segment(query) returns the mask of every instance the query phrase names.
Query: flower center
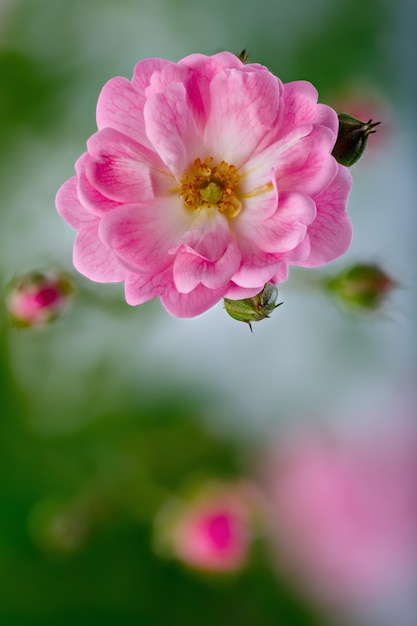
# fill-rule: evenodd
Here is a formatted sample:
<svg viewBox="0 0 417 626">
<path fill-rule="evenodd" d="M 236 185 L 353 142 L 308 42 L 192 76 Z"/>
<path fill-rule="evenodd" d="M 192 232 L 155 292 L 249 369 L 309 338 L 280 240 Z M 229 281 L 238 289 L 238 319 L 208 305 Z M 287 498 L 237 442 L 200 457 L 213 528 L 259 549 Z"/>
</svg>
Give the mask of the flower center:
<svg viewBox="0 0 417 626">
<path fill-rule="evenodd" d="M 183 199 L 184 205 L 188 210 L 193 210 L 215 206 L 219 212 L 230 218 L 236 217 L 239 213 L 241 209 L 241 203 L 237 196 L 237 190 L 240 178 L 236 167 L 223 161 L 217 166 L 212 166 L 213 158 L 208 156 L 203 162 L 199 157 L 194 162 L 193 166 L 184 175 L 181 181 L 181 191 L 180 195 Z"/>
</svg>

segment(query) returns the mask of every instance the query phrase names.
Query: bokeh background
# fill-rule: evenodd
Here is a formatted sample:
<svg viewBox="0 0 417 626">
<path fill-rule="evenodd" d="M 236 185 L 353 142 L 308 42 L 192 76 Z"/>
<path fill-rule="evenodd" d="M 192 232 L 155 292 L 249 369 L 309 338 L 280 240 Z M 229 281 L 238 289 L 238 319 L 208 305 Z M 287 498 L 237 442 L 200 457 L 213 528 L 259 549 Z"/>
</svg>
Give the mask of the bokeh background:
<svg viewBox="0 0 417 626">
<path fill-rule="evenodd" d="M 42 329 L 13 329 L 2 307 L 0 346 L 0 621 L 4 626 L 61 624 L 146 625 L 337 626 L 411 626 L 417 619 L 414 597 L 416 537 L 408 528 L 416 516 L 414 464 L 401 462 L 415 453 L 416 297 L 416 44 L 416 6 L 411 0 L 221 0 L 0 0 L 0 277 L 3 296 L 10 279 L 35 268 L 70 272 L 77 287 L 72 304 L 63 317 Z M 322 270 L 294 271 L 279 291 L 284 304 L 250 333 L 248 327 L 229 318 L 221 304 L 194 320 L 172 319 L 156 301 L 132 309 L 125 303 L 121 285 L 94 285 L 71 270 L 73 232 L 55 213 L 54 198 L 95 129 L 95 106 L 101 86 L 113 75 L 131 76 L 137 60 L 153 56 L 176 60 L 191 53 L 239 52 L 245 47 L 251 61 L 265 64 L 284 81 L 308 79 L 319 89 L 320 100 L 363 118 L 383 121 L 362 160 L 352 168 L 354 184 L 349 206 L 355 240 L 346 255 Z M 261 493 L 262 509 L 246 564 L 230 575 L 209 575 L 190 569 L 169 550 L 156 549 L 160 511 L 168 503 L 212 481 L 231 483 L 245 479 Z M 320 279 L 359 261 L 379 264 L 398 284 L 378 311 L 346 313 L 320 287 Z M 347 523 L 331 550 L 341 573 L 339 586 L 309 584 L 320 578 L 322 549 L 315 556 L 307 545 L 296 559 L 291 546 L 326 541 L 326 532 Z M 345 594 L 344 567 L 355 580 L 357 563 L 343 554 L 369 550 L 367 558 L 381 574 L 376 583 L 373 567 L 358 570 L 362 593 Z M 323 437 L 332 452 L 318 473 L 306 466 L 303 491 L 288 469 L 321 454 Z M 336 504 L 345 490 L 362 500 L 360 505 Z M 339 485 L 337 470 L 351 454 Z M 366 462 L 356 462 L 364 440 Z M 381 556 L 388 535 L 394 548 Z M 331 489 L 322 485 L 328 476 L 337 478 Z"/>
</svg>

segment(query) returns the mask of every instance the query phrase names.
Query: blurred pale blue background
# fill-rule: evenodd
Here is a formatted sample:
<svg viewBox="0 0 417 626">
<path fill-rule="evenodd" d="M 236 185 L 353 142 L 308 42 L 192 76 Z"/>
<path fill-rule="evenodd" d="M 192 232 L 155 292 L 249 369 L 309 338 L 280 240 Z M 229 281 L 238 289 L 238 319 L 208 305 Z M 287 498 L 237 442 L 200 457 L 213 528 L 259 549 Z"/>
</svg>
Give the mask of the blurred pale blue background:
<svg viewBox="0 0 417 626">
<path fill-rule="evenodd" d="M 155 510 L 147 502 L 154 478 L 147 464 L 143 470 L 125 454 L 126 439 L 138 436 L 137 456 L 154 444 L 155 459 L 166 453 L 191 458 L 175 466 L 172 488 L 200 463 L 189 451 L 202 424 L 228 445 L 247 446 L 297 423 L 329 423 L 337 429 L 375 427 L 394 414 L 416 381 L 416 239 L 415 6 L 411 0 L 280 0 L 192 2 L 188 0 L 0 0 L 0 275 L 3 286 L 14 276 L 28 270 L 51 267 L 70 271 L 74 232 L 55 214 L 54 196 L 61 183 L 73 174 L 73 165 L 95 128 L 95 103 L 103 83 L 115 74 L 130 77 L 137 60 L 154 56 L 176 60 L 193 52 L 212 53 L 225 49 L 238 53 L 245 47 L 251 61 L 264 63 L 284 81 L 306 79 L 316 84 L 322 101 L 383 121 L 363 160 L 352 169 L 354 183 L 349 206 L 355 237 L 348 254 L 324 270 L 290 273 L 290 280 L 279 289 L 283 304 L 270 319 L 254 326 L 254 333 L 227 316 L 221 304 L 199 318 L 184 321 L 171 318 L 156 301 L 134 309 L 125 304 L 121 285 L 95 285 L 74 274 L 79 293 L 66 317 L 41 332 L 17 331 L 2 323 L 1 449 L 3 466 L 0 487 L 4 496 L 0 531 L 0 612 L 5 624 L 35 624 L 76 611 L 77 619 L 97 618 L 106 623 L 174 624 L 204 623 L 202 613 L 220 592 L 224 602 L 239 602 L 238 586 L 229 595 L 188 580 L 197 597 L 194 609 L 185 603 L 177 618 L 135 598 L 147 585 L 131 583 L 140 564 L 129 562 L 125 576 L 130 582 L 125 591 L 108 592 L 119 540 L 109 538 L 108 577 L 94 578 L 104 557 L 97 545 L 86 549 L 86 570 L 74 561 L 64 567 L 45 557 L 30 538 L 30 511 L 42 497 L 70 498 L 98 475 L 103 484 L 127 480 L 126 500 L 141 510 L 144 538 L 120 536 L 124 551 L 131 556 L 135 543 L 155 581 L 155 589 L 177 577 L 147 555 L 147 526 Z M 400 283 L 383 310 L 372 316 L 347 316 L 308 281 L 357 261 L 377 262 Z M 249 621 L 223 622 L 245 624 L 319 624 L 306 608 L 290 610 L 283 600 Z M 180 443 L 159 450 L 148 430 L 167 422 Z M 215 454 L 202 462 L 205 472 L 225 469 Z M 74 598 L 69 585 L 89 588 L 83 601 Z M 406 608 L 394 623 L 408 625 Z M 54 579 L 55 597 L 43 597 Z M 223 624 L 215 610 L 206 617 Z M 267 590 L 273 597 L 275 584 L 268 579 Z"/>
</svg>

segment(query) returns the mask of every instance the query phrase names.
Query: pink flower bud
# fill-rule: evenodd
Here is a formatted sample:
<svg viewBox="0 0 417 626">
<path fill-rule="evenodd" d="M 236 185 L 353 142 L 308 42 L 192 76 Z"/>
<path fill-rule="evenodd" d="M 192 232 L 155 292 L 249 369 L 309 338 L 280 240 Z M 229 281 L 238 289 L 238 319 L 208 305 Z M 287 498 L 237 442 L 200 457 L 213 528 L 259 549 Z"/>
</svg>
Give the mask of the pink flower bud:
<svg viewBox="0 0 417 626">
<path fill-rule="evenodd" d="M 50 322 L 58 317 L 63 311 L 73 290 L 73 286 L 68 277 L 60 273 L 33 271 L 16 278 L 10 283 L 6 303 L 11 320 L 17 326 L 26 327 L 41 326 Z"/>
<path fill-rule="evenodd" d="M 375 133 L 375 128 L 381 122 L 372 122 L 372 118 L 367 122 L 363 122 L 346 113 L 338 113 L 339 127 L 337 139 L 333 149 L 332 154 L 340 164 L 350 167 L 358 161 L 364 153 L 366 148 L 369 135 Z"/>
<path fill-rule="evenodd" d="M 197 499 L 188 503 L 170 503 L 161 513 L 158 523 L 159 538 L 172 555 L 193 569 L 212 572 L 229 572 L 238 570 L 245 564 L 252 536 L 254 504 L 253 496 L 248 485 L 234 484 L 211 487 L 198 495 Z"/>
<path fill-rule="evenodd" d="M 370 155 L 375 154 L 379 151 L 384 149 L 392 131 L 392 126 L 394 117 L 391 108 L 380 93 L 374 92 L 367 83 L 362 84 L 355 84 L 348 86 L 334 99 L 329 104 L 337 111 L 348 111 L 352 117 L 358 120 L 383 120 L 382 124 L 378 126 L 377 133 L 373 135 L 370 148 L 366 150 L 366 157 L 363 161 L 369 161 Z"/>
</svg>

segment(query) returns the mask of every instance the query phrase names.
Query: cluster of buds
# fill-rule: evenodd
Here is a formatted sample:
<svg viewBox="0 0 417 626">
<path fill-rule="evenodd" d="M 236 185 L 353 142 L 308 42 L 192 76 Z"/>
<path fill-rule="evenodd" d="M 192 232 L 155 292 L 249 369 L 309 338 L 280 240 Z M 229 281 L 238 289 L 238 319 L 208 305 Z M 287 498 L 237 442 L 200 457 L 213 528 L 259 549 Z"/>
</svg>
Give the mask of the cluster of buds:
<svg viewBox="0 0 417 626">
<path fill-rule="evenodd" d="M 54 320 L 63 313 L 74 290 L 73 283 L 67 275 L 57 272 L 33 271 L 13 279 L 9 285 L 6 297 L 6 306 L 11 320 L 14 325 L 21 327 L 35 327 L 42 326 Z"/>
</svg>

